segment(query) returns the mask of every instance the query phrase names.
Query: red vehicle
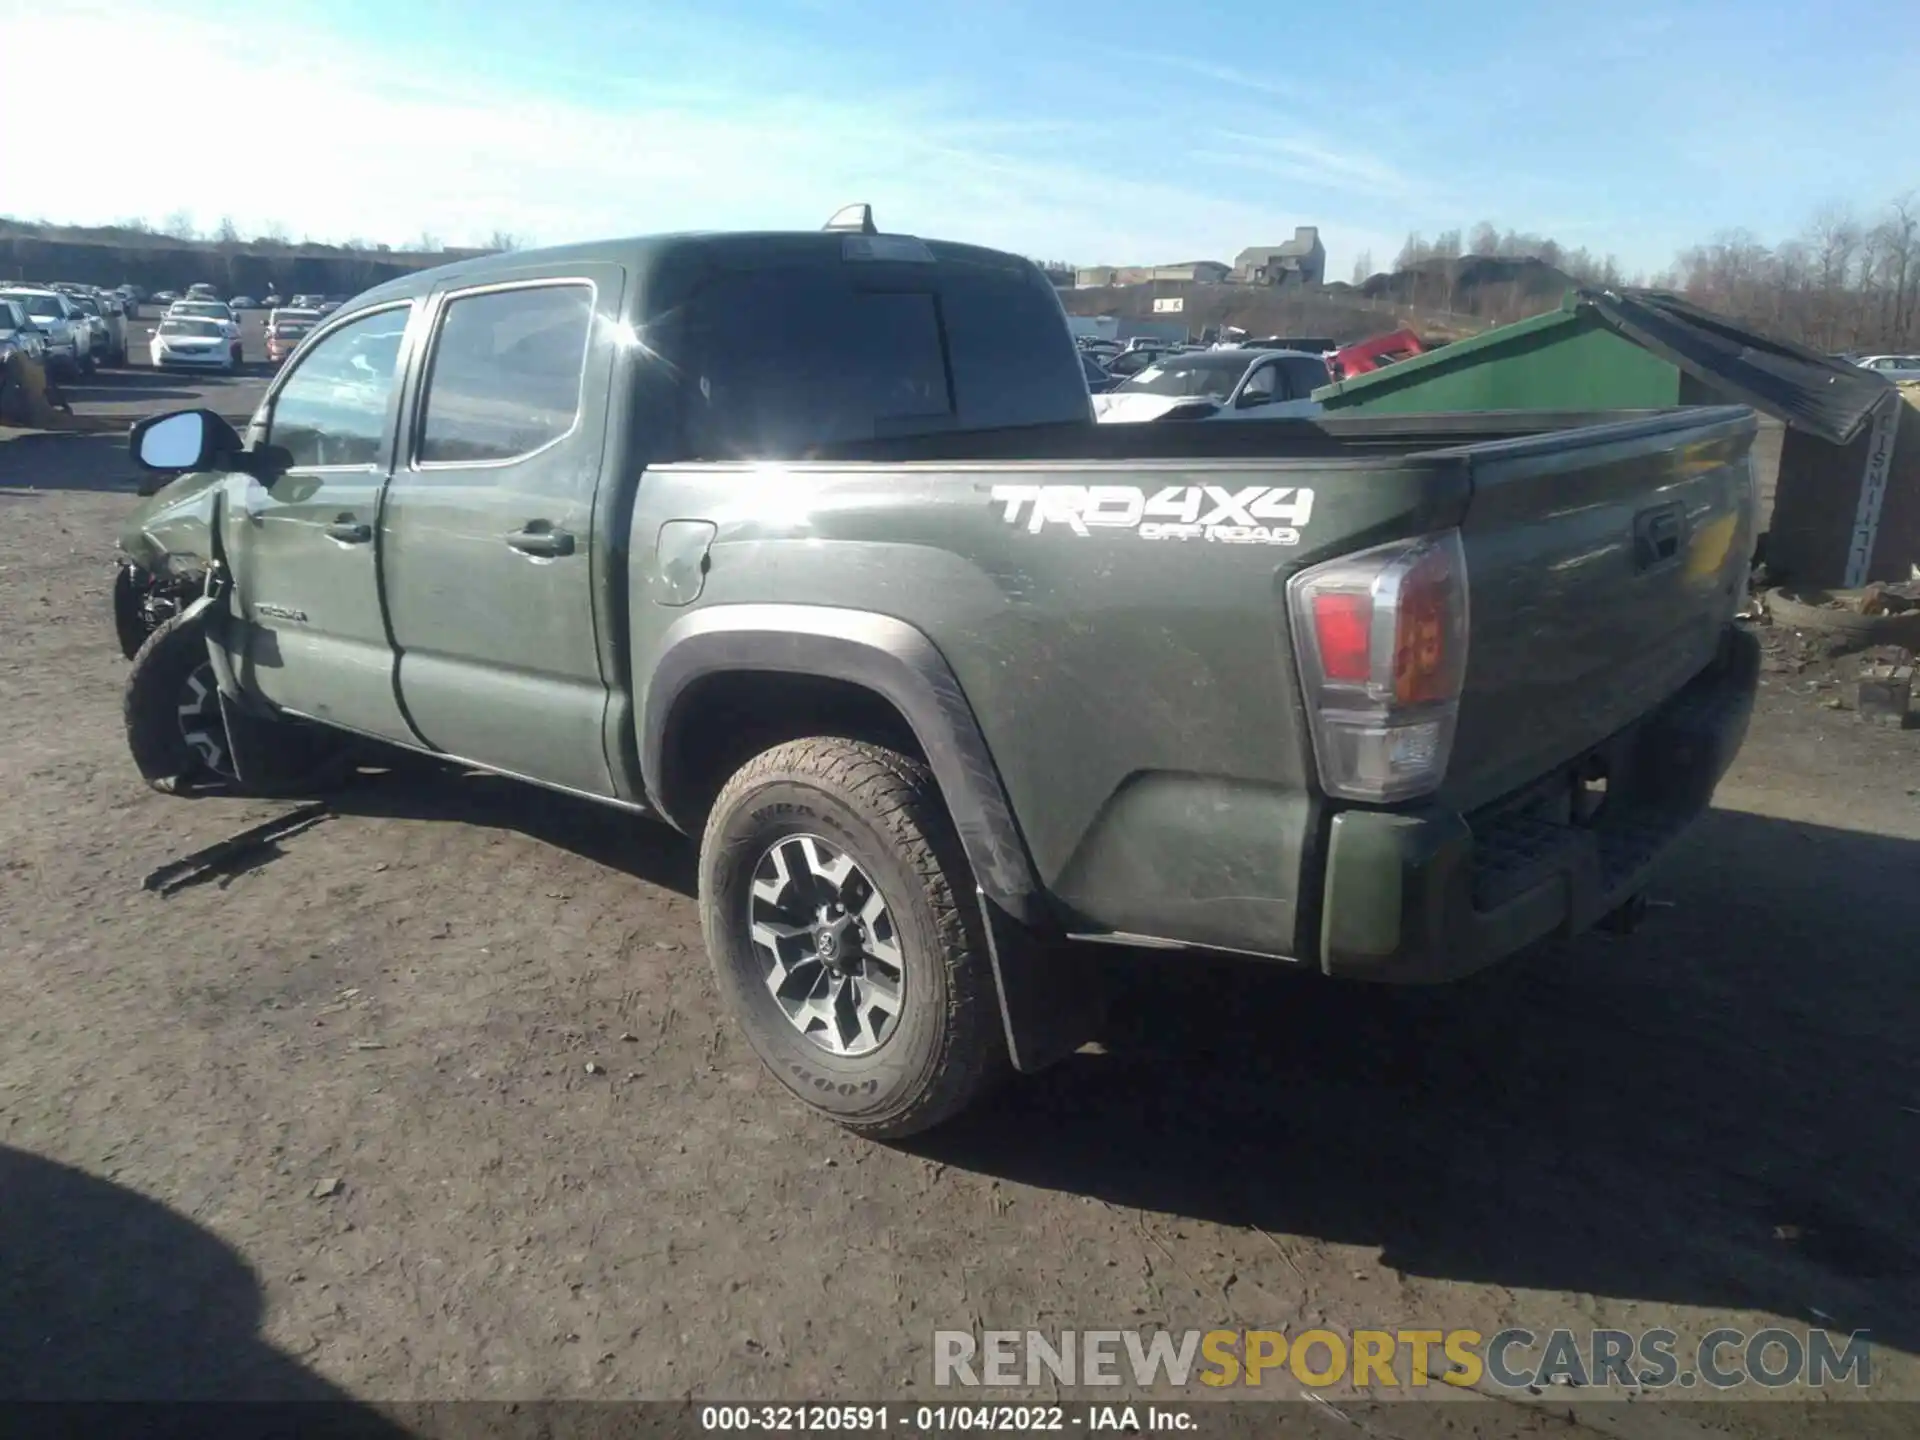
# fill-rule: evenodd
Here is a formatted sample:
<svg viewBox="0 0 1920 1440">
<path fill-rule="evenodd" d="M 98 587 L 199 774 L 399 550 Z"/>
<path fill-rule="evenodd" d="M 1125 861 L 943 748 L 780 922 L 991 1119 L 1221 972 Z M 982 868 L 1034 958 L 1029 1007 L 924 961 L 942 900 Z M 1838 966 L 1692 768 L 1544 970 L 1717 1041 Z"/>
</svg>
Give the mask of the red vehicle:
<svg viewBox="0 0 1920 1440">
<path fill-rule="evenodd" d="M 1367 373 L 1392 363 L 1425 353 L 1426 348 L 1416 334 L 1407 328 L 1376 337 L 1336 350 L 1329 362 L 1330 369 L 1336 381 Z"/>
<path fill-rule="evenodd" d="M 277 365 L 286 359 L 318 321 L 320 317 L 316 310 L 285 308 L 272 311 L 266 329 L 266 349 L 268 362 Z"/>
</svg>

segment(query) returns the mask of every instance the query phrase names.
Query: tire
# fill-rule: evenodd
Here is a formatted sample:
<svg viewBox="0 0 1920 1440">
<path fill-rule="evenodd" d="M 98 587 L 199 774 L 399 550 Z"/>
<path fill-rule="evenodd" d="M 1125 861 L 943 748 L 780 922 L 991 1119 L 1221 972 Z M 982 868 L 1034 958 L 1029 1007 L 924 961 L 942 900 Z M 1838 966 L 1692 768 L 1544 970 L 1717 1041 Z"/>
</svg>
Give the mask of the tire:
<svg viewBox="0 0 1920 1440">
<path fill-rule="evenodd" d="M 328 788 L 343 778 L 350 752 L 340 740 L 316 728 L 291 723 L 247 722 L 267 733 L 254 735 L 246 753 L 250 756 L 247 780 L 240 781 L 208 651 L 204 614 L 182 612 L 155 628 L 134 656 L 123 699 L 123 713 L 130 755 L 148 786 L 165 794 L 206 791 L 276 797 Z"/>
<path fill-rule="evenodd" d="M 136 588 L 134 573 L 128 566 L 123 565 L 116 571 L 112 591 L 112 606 L 116 638 L 124 658 L 130 661 L 138 654 L 150 632 L 141 617 L 139 606 L 140 597 Z"/>
<path fill-rule="evenodd" d="M 1767 590 L 1764 597 L 1768 615 L 1776 625 L 1823 635 L 1833 644 L 1848 649 L 1862 649 L 1880 644 L 1920 647 L 1920 610 L 1867 616 L 1855 610 L 1833 608 L 1782 589 Z"/>
<path fill-rule="evenodd" d="M 730 778 L 712 807 L 702 841 L 699 866 L 703 933 L 720 992 L 753 1049 L 776 1078 L 819 1114 L 868 1137 L 891 1140 L 922 1132 L 952 1117 L 1011 1072 L 971 874 L 936 786 L 922 762 L 866 741 L 820 737 L 787 742 L 756 756 Z M 847 902 L 828 943 L 817 932 L 770 934 L 768 924 L 794 929 L 825 898 Z M 844 860 L 852 863 L 836 891 L 815 870 L 839 871 Z M 845 969 L 833 971 L 819 957 L 837 952 Z M 775 954 L 787 983 L 775 994 Z"/>
</svg>

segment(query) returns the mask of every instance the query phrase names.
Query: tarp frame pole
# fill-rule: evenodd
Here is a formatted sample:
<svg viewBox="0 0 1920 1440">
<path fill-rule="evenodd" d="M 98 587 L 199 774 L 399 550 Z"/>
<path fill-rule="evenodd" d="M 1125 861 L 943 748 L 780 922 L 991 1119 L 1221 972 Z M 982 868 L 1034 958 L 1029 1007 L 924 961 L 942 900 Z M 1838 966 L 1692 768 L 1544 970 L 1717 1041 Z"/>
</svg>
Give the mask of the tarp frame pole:
<svg viewBox="0 0 1920 1440">
<path fill-rule="evenodd" d="M 1847 559 L 1844 580 L 1845 589 L 1857 589 L 1865 585 L 1871 569 L 1879 522 L 1890 475 L 1892 457 L 1904 400 L 1896 388 L 1875 408 Z"/>
</svg>

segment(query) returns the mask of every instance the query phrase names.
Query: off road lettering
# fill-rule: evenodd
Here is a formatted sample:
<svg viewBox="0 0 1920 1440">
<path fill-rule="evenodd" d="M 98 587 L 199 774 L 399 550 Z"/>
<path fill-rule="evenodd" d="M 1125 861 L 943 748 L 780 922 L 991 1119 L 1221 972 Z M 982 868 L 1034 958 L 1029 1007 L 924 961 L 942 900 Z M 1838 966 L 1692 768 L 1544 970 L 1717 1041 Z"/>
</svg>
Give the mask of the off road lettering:
<svg viewBox="0 0 1920 1440">
<path fill-rule="evenodd" d="M 1127 529 L 1148 540 L 1206 540 L 1214 543 L 1296 545 L 1312 514 L 1314 492 L 1309 488 L 1252 486 L 1235 489 L 1213 485 L 1164 487 L 1149 495 L 1134 486 L 1051 486 L 1001 485 L 992 487 L 991 498 L 1006 523 L 1038 535 L 1051 527 L 1063 527 L 1076 536 L 1088 537 L 1097 529 Z"/>
</svg>

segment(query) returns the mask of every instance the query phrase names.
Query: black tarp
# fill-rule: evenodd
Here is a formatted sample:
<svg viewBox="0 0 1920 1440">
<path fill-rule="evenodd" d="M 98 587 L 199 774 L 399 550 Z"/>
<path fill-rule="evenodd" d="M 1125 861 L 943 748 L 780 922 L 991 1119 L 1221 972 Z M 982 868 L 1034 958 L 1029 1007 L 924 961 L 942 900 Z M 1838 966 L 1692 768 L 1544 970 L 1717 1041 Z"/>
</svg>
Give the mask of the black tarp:
<svg viewBox="0 0 1920 1440">
<path fill-rule="evenodd" d="M 1886 378 L 1794 344 L 1754 333 L 1670 294 L 1646 289 L 1618 292 L 1582 290 L 1578 298 L 1622 334 L 1701 381 L 1718 387 L 1734 398 L 1797 429 L 1839 445 L 1850 444 L 1893 388 Z"/>
</svg>

